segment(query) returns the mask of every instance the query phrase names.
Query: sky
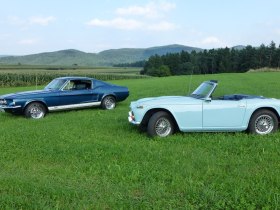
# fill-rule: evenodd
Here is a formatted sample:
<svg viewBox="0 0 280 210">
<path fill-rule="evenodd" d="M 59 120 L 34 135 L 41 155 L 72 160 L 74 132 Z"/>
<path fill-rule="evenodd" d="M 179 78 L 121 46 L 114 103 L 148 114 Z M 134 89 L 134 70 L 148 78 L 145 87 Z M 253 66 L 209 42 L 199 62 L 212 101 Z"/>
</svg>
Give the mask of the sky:
<svg viewBox="0 0 280 210">
<path fill-rule="evenodd" d="M 280 0 L 274 0 L 147 0 L 43 0 L 0 0 L 0 55 L 24 55 L 68 49 L 75 49 L 86 52 L 96 53 L 104 50 L 124 48 L 143 48 L 174 44 L 178 44 L 206 49 L 247 45 L 258 46 L 262 44 L 269 45 L 272 40 L 278 45 L 280 44 Z"/>
</svg>

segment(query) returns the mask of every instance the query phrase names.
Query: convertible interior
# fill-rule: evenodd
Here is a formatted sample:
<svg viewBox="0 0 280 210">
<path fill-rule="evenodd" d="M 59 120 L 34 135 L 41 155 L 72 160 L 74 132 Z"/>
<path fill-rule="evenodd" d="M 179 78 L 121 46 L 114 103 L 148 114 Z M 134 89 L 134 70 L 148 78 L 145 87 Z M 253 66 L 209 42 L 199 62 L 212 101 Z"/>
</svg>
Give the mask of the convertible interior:
<svg viewBox="0 0 280 210">
<path fill-rule="evenodd" d="M 244 99 L 253 99 L 257 98 L 260 99 L 264 99 L 264 97 L 262 96 L 247 95 L 241 94 L 234 94 L 232 95 L 227 95 L 221 96 L 217 98 L 213 98 L 213 100 L 231 100 L 238 101 Z"/>
</svg>

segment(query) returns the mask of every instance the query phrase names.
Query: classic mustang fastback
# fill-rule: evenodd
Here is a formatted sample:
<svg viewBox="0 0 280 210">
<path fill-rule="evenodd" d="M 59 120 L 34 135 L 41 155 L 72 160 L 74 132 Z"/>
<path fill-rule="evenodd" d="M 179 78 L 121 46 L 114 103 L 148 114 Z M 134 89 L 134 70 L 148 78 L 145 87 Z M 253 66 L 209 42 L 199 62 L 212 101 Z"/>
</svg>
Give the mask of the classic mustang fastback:
<svg viewBox="0 0 280 210">
<path fill-rule="evenodd" d="M 251 133 L 260 134 L 268 134 L 276 131 L 278 127 L 280 119 L 280 100 L 276 99 L 267 98 L 260 96 L 245 95 L 243 94 L 225 95 L 214 99 L 212 95 L 219 83 L 214 80 L 203 82 L 190 96 L 171 96 L 141 99 L 137 101 L 131 102 L 129 115 L 128 119 L 130 123 L 137 125 L 143 130 L 147 130 L 148 135 L 164 137 L 170 135 L 177 129 L 183 132 L 190 132 L 203 131 L 207 132 L 220 131 L 242 131 L 246 130 Z"/>
<path fill-rule="evenodd" d="M 83 77 L 62 77 L 53 80 L 43 90 L 22 92 L 0 96 L 0 110 L 3 111 L 18 114 L 23 114 L 27 117 L 37 119 L 44 117 L 47 112 L 51 111 L 71 109 L 100 106 L 104 109 L 114 109 L 116 105 L 116 102 L 125 100 L 129 94 L 128 88 L 111 84 L 91 78 Z"/>
</svg>

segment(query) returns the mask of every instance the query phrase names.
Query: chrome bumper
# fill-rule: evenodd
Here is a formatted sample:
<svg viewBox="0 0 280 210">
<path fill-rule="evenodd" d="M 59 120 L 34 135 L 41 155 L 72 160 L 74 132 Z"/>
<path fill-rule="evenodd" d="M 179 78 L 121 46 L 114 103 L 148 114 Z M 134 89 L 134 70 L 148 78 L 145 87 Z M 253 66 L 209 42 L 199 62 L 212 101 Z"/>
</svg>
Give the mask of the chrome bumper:
<svg viewBox="0 0 280 210">
<path fill-rule="evenodd" d="M 11 110 L 21 108 L 21 106 L 20 105 L 16 106 L 12 106 L 0 105 L 0 112 L 5 112 L 6 108 L 7 110 Z"/>
<path fill-rule="evenodd" d="M 135 118 L 132 111 L 131 111 L 127 114 L 129 114 L 128 119 L 128 120 L 131 124 L 138 125 L 141 123 L 136 121 L 135 122 Z"/>
</svg>

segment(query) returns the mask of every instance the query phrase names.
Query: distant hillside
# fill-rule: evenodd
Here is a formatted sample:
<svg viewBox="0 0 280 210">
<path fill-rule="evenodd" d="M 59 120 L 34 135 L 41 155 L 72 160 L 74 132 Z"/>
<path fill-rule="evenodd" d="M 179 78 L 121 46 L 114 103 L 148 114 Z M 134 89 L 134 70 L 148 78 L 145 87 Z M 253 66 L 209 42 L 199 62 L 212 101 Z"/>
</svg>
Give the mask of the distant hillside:
<svg viewBox="0 0 280 210">
<path fill-rule="evenodd" d="M 242 45 L 238 45 L 231 48 L 237 50 L 242 50 L 246 48 L 246 46 Z"/>
<path fill-rule="evenodd" d="M 142 60 L 148 59 L 152 55 L 158 54 L 159 55 L 163 55 L 167 53 L 173 53 L 180 52 L 183 50 L 188 52 L 195 51 L 200 51 L 203 49 L 179 45 L 167 45 L 169 46 L 164 46 L 148 48 L 132 48 L 114 49 L 103 51 L 99 53 L 87 53 L 80 51 L 72 49 L 53 52 L 48 52 L 42 53 L 23 56 L 16 56 L 0 57 L 0 63 L 7 64 L 19 64 L 17 63 L 32 65 L 71 65 L 76 64 L 80 66 L 111 66 L 115 64 L 124 63 L 130 63 Z"/>
</svg>

